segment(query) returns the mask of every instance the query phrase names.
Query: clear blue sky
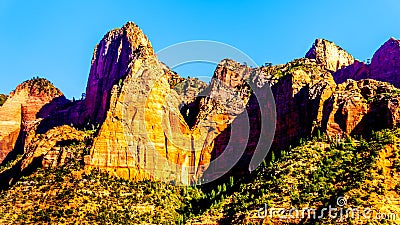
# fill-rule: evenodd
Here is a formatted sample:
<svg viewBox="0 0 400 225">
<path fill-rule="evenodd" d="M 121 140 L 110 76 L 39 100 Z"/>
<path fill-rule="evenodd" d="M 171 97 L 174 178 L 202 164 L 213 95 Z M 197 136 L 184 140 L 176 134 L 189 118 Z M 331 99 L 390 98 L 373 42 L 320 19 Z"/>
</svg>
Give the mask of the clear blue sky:
<svg viewBox="0 0 400 225">
<path fill-rule="evenodd" d="M 316 38 L 326 38 L 341 46 L 360 60 L 371 58 L 376 49 L 391 36 L 400 38 L 400 4 L 399 0 L 359 1 L 345 0 L 313 1 L 217 1 L 205 0 L 196 2 L 192 1 L 99 1 L 22 1 L 0 0 L 0 72 L 1 76 L 0 93 L 8 93 L 23 81 L 37 75 L 48 78 L 70 98 L 79 96 L 85 90 L 93 49 L 107 31 L 116 27 L 121 27 L 126 21 L 133 21 L 139 25 L 148 36 L 156 51 L 173 44 L 184 41 L 202 39 L 219 41 L 232 45 L 243 51 L 261 65 L 266 62 L 283 63 L 303 56 Z M 179 70 L 186 76 L 190 73 L 201 75 L 211 75 L 213 68 L 209 66 L 192 72 L 189 68 Z"/>
</svg>

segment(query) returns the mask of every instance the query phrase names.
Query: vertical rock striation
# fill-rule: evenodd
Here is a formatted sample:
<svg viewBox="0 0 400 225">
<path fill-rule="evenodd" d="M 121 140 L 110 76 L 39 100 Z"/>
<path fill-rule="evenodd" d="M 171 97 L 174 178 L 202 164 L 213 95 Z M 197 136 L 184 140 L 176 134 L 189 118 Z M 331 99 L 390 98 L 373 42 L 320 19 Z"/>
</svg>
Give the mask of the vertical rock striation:
<svg viewBox="0 0 400 225">
<path fill-rule="evenodd" d="M 92 61 L 86 92 L 86 99 L 84 100 L 85 110 L 84 116 L 86 120 L 99 124 L 103 122 L 106 116 L 106 112 L 110 103 L 111 91 L 114 85 L 118 84 L 121 85 L 125 77 L 130 73 L 131 65 L 135 60 L 141 57 L 147 57 L 155 55 L 149 41 L 137 25 L 131 22 L 126 24 L 120 29 L 115 29 L 107 33 L 95 49 Z"/>
<path fill-rule="evenodd" d="M 88 168 L 97 167 L 103 168 L 122 177 L 136 180 L 151 179 L 160 179 L 188 183 L 190 171 L 181 171 L 180 165 L 192 166 L 191 155 L 191 138 L 190 131 L 179 111 L 180 98 L 171 87 L 175 86 L 177 78 L 169 69 L 159 62 L 154 54 L 150 43 L 139 28 L 134 23 L 128 23 L 123 28 L 112 31 L 117 35 L 109 41 L 108 46 L 119 46 L 119 40 L 127 40 L 122 46 L 128 46 L 129 51 L 121 50 L 125 55 L 126 62 L 120 64 L 116 70 L 108 67 L 113 64 L 112 59 L 116 60 L 120 57 L 114 57 L 106 64 L 102 65 L 103 58 L 96 57 L 93 63 L 89 80 L 87 101 L 92 102 L 88 99 L 99 99 L 97 93 L 105 88 L 97 87 L 103 83 L 92 76 L 97 76 L 97 71 L 110 70 L 109 74 L 104 79 L 104 83 L 110 77 L 118 77 L 122 81 L 111 84 L 109 106 L 104 123 L 102 123 L 98 137 L 95 138 L 90 155 L 85 158 L 85 163 Z M 101 112 L 104 104 L 100 103 L 98 109 L 92 107 L 93 112 Z M 105 43 L 104 39 L 99 43 Z M 94 93 L 92 98 L 90 93 Z"/>
</svg>

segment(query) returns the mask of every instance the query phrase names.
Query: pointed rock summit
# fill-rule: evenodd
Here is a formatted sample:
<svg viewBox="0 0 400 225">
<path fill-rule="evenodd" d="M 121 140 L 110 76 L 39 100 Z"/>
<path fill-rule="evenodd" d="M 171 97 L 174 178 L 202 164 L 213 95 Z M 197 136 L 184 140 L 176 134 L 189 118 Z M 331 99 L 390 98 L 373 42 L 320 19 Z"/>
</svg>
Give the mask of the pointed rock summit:
<svg viewBox="0 0 400 225">
<path fill-rule="evenodd" d="M 0 108 L 0 164 L 7 158 L 12 158 L 16 156 L 16 154 L 22 154 L 24 151 L 24 139 L 35 123 L 48 114 L 50 103 L 54 101 L 67 101 L 62 93 L 59 89 L 55 88 L 53 84 L 47 80 L 42 78 L 34 78 L 19 85 L 10 95 L 4 104 Z"/>
<path fill-rule="evenodd" d="M 377 51 L 374 55 L 372 59 L 370 67 L 371 71 L 371 79 L 375 79 L 377 80 L 389 82 L 393 84 L 397 87 L 400 87 L 400 41 L 393 38 L 391 38 L 383 44 Z"/>
<path fill-rule="evenodd" d="M 135 60 L 141 58 L 146 58 L 154 55 L 154 52 L 150 42 L 139 27 L 132 22 L 129 22 L 121 28 L 113 30 L 107 33 L 101 41 L 96 47 L 94 53 L 86 91 L 85 108 L 84 120 L 96 123 L 102 123 L 105 118 L 108 105 L 111 94 L 111 90 L 113 86 L 124 79 L 128 75 Z"/>
<path fill-rule="evenodd" d="M 74 102 L 71 106 L 66 107 L 62 110 L 56 112 L 42 122 L 39 127 L 39 132 L 44 133 L 54 127 L 64 125 L 73 125 L 77 127 L 82 127 L 93 124 L 96 125 L 101 125 L 104 121 L 106 117 L 106 113 L 110 105 L 111 93 L 114 85 L 121 85 L 126 77 L 130 72 L 135 62 L 139 59 L 144 59 L 155 55 L 150 42 L 146 36 L 138 26 L 132 22 L 128 22 L 122 28 L 118 28 L 108 32 L 94 49 L 90 72 L 87 85 L 86 92 L 81 101 Z"/>
<path fill-rule="evenodd" d="M 311 49 L 306 53 L 305 57 L 311 59 L 315 59 L 317 63 L 321 64 L 327 69 L 331 71 L 336 71 L 341 68 L 349 65 L 354 62 L 354 58 L 348 53 L 340 47 L 334 43 L 324 39 L 316 39 L 316 40 Z"/>
</svg>

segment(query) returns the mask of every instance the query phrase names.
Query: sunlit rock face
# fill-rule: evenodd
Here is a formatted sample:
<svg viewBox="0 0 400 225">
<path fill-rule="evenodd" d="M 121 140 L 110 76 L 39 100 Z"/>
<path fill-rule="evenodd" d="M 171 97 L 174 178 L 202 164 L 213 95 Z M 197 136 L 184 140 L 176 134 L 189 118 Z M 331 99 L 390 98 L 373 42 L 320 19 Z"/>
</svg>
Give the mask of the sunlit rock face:
<svg viewBox="0 0 400 225">
<path fill-rule="evenodd" d="M 8 157 L 13 158 L 16 154 L 20 154 L 24 153 L 24 144 L 27 133 L 31 130 L 33 125 L 42 118 L 48 115 L 51 107 L 49 107 L 51 102 L 56 101 L 64 102 L 67 101 L 61 92 L 48 81 L 41 78 L 36 78 L 25 82 L 18 86 L 10 95 L 5 103 L 0 108 L 0 163 Z"/>
<path fill-rule="evenodd" d="M 149 41 L 140 29 L 139 27 L 132 23 L 128 23 L 120 29 L 115 29 L 107 33 L 102 40 L 97 46 L 94 52 L 86 92 L 85 106 L 87 119 L 96 123 L 102 123 L 106 116 L 106 112 L 110 103 L 111 92 L 113 85 L 118 84 L 129 74 L 133 63 L 139 58 L 149 57 L 154 55 L 152 47 Z"/>
<path fill-rule="evenodd" d="M 134 23 L 129 23 L 123 27 L 113 31 L 117 35 L 106 45 L 111 46 L 119 46 L 119 40 L 128 40 L 126 46 L 133 49 L 125 56 L 128 63 L 119 64 L 118 69 L 110 69 L 109 65 L 114 65 L 111 60 L 117 60 L 118 56 L 111 58 L 108 64 L 100 66 L 103 60 L 95 58 L 90 75 L 86 101 L 91 102 L 99 97 L 90 97 L 91 93 L 97 94 L 102 92 L 94 91 L 102 88 L 97 86 L 102 83 L 93 78 L 95 70 L 104 71 L 109 71 L 106 77 L 121 77 L 117 83 L 111 86 L 109 104 L 104 123 L 102 123 L 98 137 L 95 138 L 90 155 L 85 158 L 85 163 L 88 168 L 98 167 L 103 168 L 122 177 L 137 180 L 151 179 L 166 180 L 182 183 L 189 183 L 194 179 L 202 150 L 203 144 L 199 139 L 207 134 L 190 130 L 179 109 L 182 99 L 173 88 L 182 80 L 178 77 L 157 59 L 153 52 L 151 45 L 140 29 Z M 100 109 L 105 105 L 99 103 Z M 99 44 L 105 43 L 104 38 Z M 93 67 L 100 67 L 100 69 L 93 69 Z"/>
<path fill-rule="evenodd" d="M 328 70 L 332 71 L 336 71 L 341 68 L 350 65 L 354 62 L 354 58 L 348 53 L 340 47 L 333 43 L 327 40 L 321 39 L 317 39 L 310 50 L 307 52 L 305 57 L 311 59 L 315 59 L 317 63 L 321 65 Z"/>
<path fill-rule="evenodd" d="M 221 68 L 230 66 L 224 61 L 220 64 L 214 76 L 215 78 L 207 88 L 200 82 L 202 93 L 200 97 L 196 98 L 186 91 L 179 94 L 175 90 L 179 84 L 175 84 L 176 76 L 171 76 L 172 72 L 157 60 L 155 54 L 148 54 L 153 51 L 142 48 L 138 55 L 134 57 L 123 71 L 128 71 L 120 82 L 112 87 L 110 94 L 110 105 L 104 122 L 101 127 L 98 137 L 95 138 L 90 155 L 85 158 L 85 163 L 88 168 L 98 167 L 103 168 L 122 177 L 136 180 L 151 179 L 157 179 L 186 184 L 197 182 L 208 167 L 210 162 L 215 138 L 244 110 L 249 97 L 249 91 L 243 91 L 239 98 L 236 92 L 245 89 L 243 73 L 238 73 L 231 67 L 229 71 Z M 194 116 L 190 127 L 181 113 L 182 105 L 190 102 L 190 100 L 197 101 L 197 114 L 189 114 Z M 236 83 L 232 88 L 231 76 L 220 80 L 218 76 L 223 76 L 228 73 L 235 77 Z M 141 36 L 140 32 L 119 32 L 123 35 Z M 234 62 L 234 64 L 249 70 L 249 68 Z M 137 40 L 137 37 L 132 37 L 127 40 Z M 194 80 L 188 80 L 189 84 L 193 84 Z M 190 91 L 201 92 L 196 90 L 188 90 Z M 230 100 L 231 104 L 225 105 Z M 150 44 L 145 48 L 151 48 Z"/>
</svg>

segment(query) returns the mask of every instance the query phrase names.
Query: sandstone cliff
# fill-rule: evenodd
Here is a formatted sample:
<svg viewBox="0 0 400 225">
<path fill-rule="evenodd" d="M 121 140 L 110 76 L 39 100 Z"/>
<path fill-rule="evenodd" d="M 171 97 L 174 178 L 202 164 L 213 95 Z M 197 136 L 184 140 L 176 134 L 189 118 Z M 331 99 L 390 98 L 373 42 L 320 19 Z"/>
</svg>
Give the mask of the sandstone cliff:
<svg viewBox="0 0 400 225">
<path fill-rule="evenodd" d="M 123 28 L 113 31 L 118 35 L 107 44 L 113 46 L 121 39 L 127 40 L 127 46 L 134 48 L 125 56 L 130 60 L 126 63 L 121 64 L 117 71 L 110 71 L 109 77 L 119 77 L 115 73 L 124 72 L 119 83 L 113 85 L 110 92 L 109 108 L 105 120 L 100 129 L 99 135 L 95 138 L 90 155 L 85 158 L 85 163 L 89 168 L 94 167 L 104 168 L 122 177 L 133 179 L 168 179 L 177 181 L 187 182 L 190 171 L 176 171 L 180 168 L 174 164 L 190 166 L 191 146 L 191 139 L 189 130 L 179 111 L 181 100 L 171 87 L 175 86 L 177 77 L 166 67 L 158 61 L 152 50 L 150 43 L 139 28 L 134 23 L 128 23 Z M 94 66 L 101 64 L 95 60 Z M 113 58 L 109 58 L 111 66 Z M 172 139 L 172 135 L 177 136 Z"/>
<path fill-rule="evenodd" d="M 25 82 L 18 86 L 10 95 L 4 105 L 0 107 L 0 163 L 8 157 L 13 158 L 17 154 L 22 154 L 24 151 L 24 140 L 27 133 L 32 127 L 32 126 L 49 113 L 44 106 L 48 106 L 53 101 L 61 101 L 66 100 L 61 92 L 48 81 L 41 78 L 36 78 Z"/>
<path fill-rule="evenodd" d="M 400 120 L 399 115 L 399 96 L 400 90 L 387 83 L 368 79 L 357 81 L 349 80 L 339 85 L 331 97 L 325 102 L 324 109 L 324 120 L 323 125 L 326 129 L 327 135 L 343 137 L 346 134 L 367 136 L 373 130 L 378 130 L 386 128 L 395 128 L 398 124 Z"/>
<path fill-rule="evenodd" d="M 211 83 L 201 91 L 182 91 L 181 86 L 191 87 L 193 80 L 175 82 L 171 85 L 170 70 L 166 68 L 152 55 L 139 56 L 127 70 L 131 71 L 120 85 L 114 85 L 108 115 L 95 142 L 90 155 L 86 159 L 87 167 L 100 167 L 113 172 L 120 176 L 132 179 L 161 179 L 187 183 L 202 180 L 212 179 L 215 173 L 228 167 L 229 160 L 241 158 L 234 169 L 239 174 L 246 173 L 251 159 L 260 140 L 260 115 L 261 107 L 250 86 L 261 88 L 271 85 L 276 104 L 276 130 L 273 145 L 274 150 L 282 149 L 295 144 L 302 138 L 308 137 L 318 130 L 333 135 L 367 134 L 372 127 L 387 128 L 397 123 L 397 117 L 390 119 L 388 115 L 396 115 L 395 99 L 371 101 L 370 99 L 379 99 L 383 93 L 391 94 L 380 89 L 387 84 L 362 82 L 369 85 L 359 87 L 364 91 L 369 88 L 381 90 L 377 92 L 372 91 L 369 97 L 362 97 L 370 102 L 366 107 L 355 107 L 351 104 L 343 104 L 342 100 L 331 103 L 344 90 L 343 86 L 337 87 L 331 73 L 343 66 L 349 65 L 354 62 L 354 58 L 339 47 L 328 41 L 317 40 L 305 59 L 299 59 L 284 65 L 269 66 L 252 69 L 231 60 L 224 60 L 217 66 Z M 232 125 L 246 116 L 250 122 L 248 133 L 244 132 L 237 136 L 232 132 Z M 379 124 L 368 117 L 377 111 L 388 113 Z M 217 165 L 209 163 L 227 152 L 232 156 L 221 161 Z M 344 93 L 344 98 L 353 100 L 354 90 Z M 173 165 L 184 166 L 187 170 L 179 171 Z M 143 91 L 139 91 L 139 87 L 146 87 Z M 336 107 L 341 110 L 329 110 Z M 240 149 L 245 148 L 244 154 Z M 177 92 L 170 88 L 177 88 Z M 234 155 L 238 152 L 243 155 Z M 198 92 L 198 97 L 193 96 Z"/>
<path fill-rule="evenodd" d="M 199 165 L 206 168 L 211 158 L 211 150 L 215 136 L 222 132 L 237 115 L 245 110 L 245 103 L 241 103 L 240 107 L 233 103 L 228 107 L 223 104 L 228 100 L 236 98 L 236 102 L 241 101 L 229 88 L 232 83 L 226 83 L 230 78 L 223 81 L 216 80 L 210 84 L 209 89 L 202 92 L 209 92 L 199 99 L 199 116 L 194 115 L 195 123 L 190 127 L 179 109 L 181 105 L 194 97 L 187 94 L 190 92 L 182 92 L 183 96 L 179 96 L 173 88 L 179 87 L 177 82 L 171 82 L 171 77 L 176 81 L 176 76 L 172 76 L 172 72 L 157 60 L 156 56 L 148 53 L 152 51 L 150 44 L 140 51 L 138 55 L 120 69 L 128 72 L 121 82 L 113 86 L 111 93 L 110 105 L 105 122 L 102 125 L 98 136 L 94 141 L 90 156 L 85 157 L 87 167 L 99 167 L 111 171 L 120 176 L 132 179 L 157 179 L 170 180 L 175 182 L 190 183 L 201 177 L 202 170 L 198 170 Z M 142 33 L 132 32 L 130 28 L 128 32 L 118 32 L 122 35 L 130 36 L 127 40 L 138 40 Z M 121 30 L 128 29 L 126 24 Z M 221 107 L 217 107 L 218 98 Z M 188 80 L 189 84 L 193 83 L 193 80 Z M 132 23 L 128 26 L 137 26 Z M 238 80 L 244 80 L 241 76 Z M 244 94 L 249 95 L 248 91 Z"/>
<path fill-rule="evenodd" d="M 245 174 L 253 169 L 251 162 L 259 146 L 269 146 L 268 139 L 273 137 L 272 150 L 277 151 L 298 143 L 301 138 L 306 138 L 318 131 L 326 132 L 332 136 L 339 136 L 359 134 L 367 135 L 371 129 L 394 127 L 398 124 L 398 90 L 387 83 L 361 79 L 379 74 L 386 79 L 392 78 L 396 68 L 398 41 L 392 39 L 385 43 L 375 55 L 371 65 L 355 61 L 351 55 L 333 43 L 318 38 L 305 57 L 285 64 L 252 68 L 229 59 L 222 60 L 217 66 L 209 85 L 195 79 L 184 79 L 158 60 L 149 41 L 138 26 L 130 22 L 120 28 L 108 32 L 96 47 L 93 55 L 85 99 L 72 102 L 65 99 L 61 93 L 53 87 L 43 90 L 36 88 L 34 81 L 20 86 L 0 109 L 12 114 L 0 114 L 1 135 L 0 146 L 6 146 L 8 150 L 2 150 L 3 158 L 18 145 L 26 147 L 29 151 L 25 156 L 23 168 L 28 168 L 35 158 L 40 158 L 43 166 L 60 166 L 67 153 L 57 147 L 57 143 L 72 140 L 80 140 L 85 135 L 65 125 L 72 125 L 80 129 L 99 126 L 100 130 L 89 147 L 91 152 L 84 159 L 87 168 L 101 168 L 122 177 L 135 180 L 152 179 L 188 184 L 212 179 L 221 171 L 230 171 L 236 174 Z M 262 125 L 266 117 L 270 124 Z M 236 166 L 231 168 L 231 162 L 237 162 Z M 345 83 L 337 85 L 338 80 Z M 346 80 L 350 78 L 361 81 Z"/>
</svg>

